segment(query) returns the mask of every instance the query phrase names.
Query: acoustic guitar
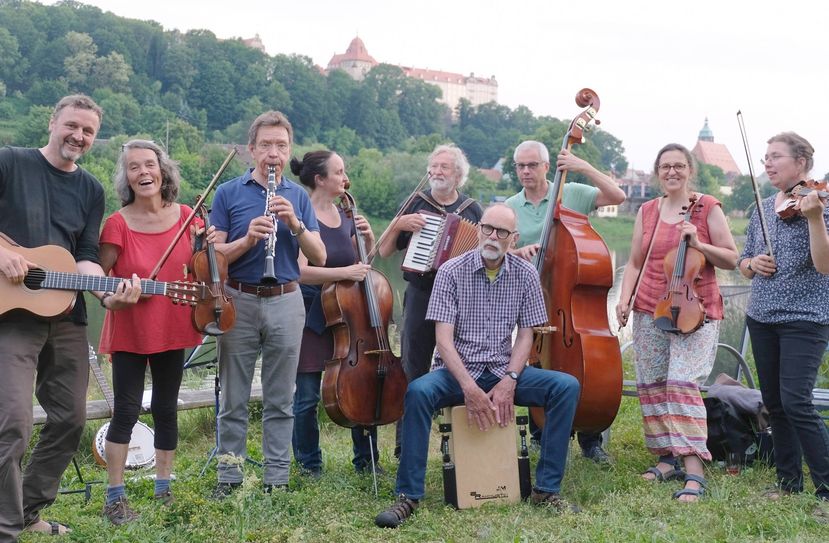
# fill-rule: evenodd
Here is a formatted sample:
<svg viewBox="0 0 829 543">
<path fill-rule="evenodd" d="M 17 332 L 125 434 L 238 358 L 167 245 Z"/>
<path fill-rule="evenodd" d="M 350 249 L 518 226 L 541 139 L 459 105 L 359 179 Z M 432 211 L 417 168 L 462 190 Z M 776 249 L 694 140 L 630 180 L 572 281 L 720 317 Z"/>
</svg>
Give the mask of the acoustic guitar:
<svg viewBox="0 0 829 543">
<path fill-rule="evenodd" d="M 28 270 L 23 282 L 19 284 L 12 283 L 4 275 L 0 275 L 0 316 L 12 310 L 23 310 L 43 318 L 51 318 L 63 316 L 71 310 L 75 302 L 78 291 L 91 291 L 114 292 L 123 279 L 112 277 L 78 274 L 74 257 L 65 249 L 59 246 L 49 245 L 33 248 L 23 248 L 0 232 L 0 246 L 21 255 L 31 262 L 35 263 L 39 266 Z M 175 303 L 194 305 L 208 295 L 205 284 L 189 282 L 164 282 L 142 279 L 140 283 L 143 294 L 168 296 Z"/>
<path fill-rule="evenodd" d="M 154 431 L 139 420 L 133 427 L 125 465 L 129 469 L 135 469 L 154 466 L 155 462 Z M 90 344 L 89 349 L 89 364 L 107 403 L 112 415 L 114 407 L 114 394 L 102 370 L 94 349 Z M 92 444 L 92 452 L 96 462 L 100 465 L 106 467 L 106 459 L 105 444 L 107 431 L 110 423 L 106 422 L 98 431 Z"/>
</svg>

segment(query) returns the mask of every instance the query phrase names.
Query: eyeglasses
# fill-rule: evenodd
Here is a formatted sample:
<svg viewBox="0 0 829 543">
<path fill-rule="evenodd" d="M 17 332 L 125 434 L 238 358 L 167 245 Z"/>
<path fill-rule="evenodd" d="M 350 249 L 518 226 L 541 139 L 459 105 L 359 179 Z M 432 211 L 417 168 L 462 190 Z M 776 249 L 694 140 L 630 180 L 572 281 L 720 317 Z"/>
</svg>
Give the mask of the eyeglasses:
<svg viewBox="0 0 829 543">
<path fill-rule="evenodd" d="M 666 173 L 670 172 L 671 169 L 673 169 L 677 172 L 683 172 L 689 165 L 682 163 L 678 163 L 674 164 L 662 164 L 657 167 L 661 172 Z"/>
<path fill-rule="evenodd" d="M 783 158 L 795 158 L 790 155 L 784 155 L 775 154 L 771 155 L 766 155 L 760 162 L 765 165 L 767 163 L 777 162 Z"/>
<path fill-rule="evenodd" d="M 499 228 L 489 224 L 484 223 L 480 223 L 479 225 L 482 233 L 486 236 L 490 236 L 495 231 L 498 239 L 506 239 L 515 232 L 503 228 Z"/>
<path fill-rule="evenodd" d="M 270 150 L 275 147 L 279 152 L 283 153 L 287 153 L 290 148 L 290 144 L 283 142 L 272 142 L 262 141 L 257 144 L 257 148 L 261 151 L 265 152 Z"/>
<path fill-rule="evenodd" d="M 534 170 L 538 168 L 541 164 L 540 162 L 530 162 L 528 163 L 515 163 L 515 167 L 517 171 L 520 171 L 526 168 L 530 170 Z"/>
</svg>

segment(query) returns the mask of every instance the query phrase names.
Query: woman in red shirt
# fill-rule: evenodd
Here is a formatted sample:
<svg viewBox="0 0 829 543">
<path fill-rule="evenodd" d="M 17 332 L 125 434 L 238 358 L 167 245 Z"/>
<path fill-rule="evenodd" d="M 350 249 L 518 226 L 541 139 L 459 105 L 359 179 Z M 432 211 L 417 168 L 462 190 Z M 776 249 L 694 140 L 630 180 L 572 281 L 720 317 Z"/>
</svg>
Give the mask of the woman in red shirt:
<svg viewBox="0 0 829 543">
<path fill-rule="evenodd" d="M 111 354 L 115 404 L 105 443 L 108 477 L 107 496 L 103 514 L 114 524 L 123 524 L 139 517 L 128 505 L 124 487 L 124 471 L 132 429 L 138 419 L 144 388 L 144 375 L 148 364 L 152 375 L 152 411 L 155 433 L 154 440 L 156 467 L 155 498 L 165 504 L 171 503 L 170 477 L 177 440 L 177 399 L 183 371 L 184 349 L 200 344 L 201 337 L 191 324 L 191 309 L 185 305 L 175 305 L 162 296 L 143 297 L 136 305 L 116 312 L 108 311 L 103 326 L 99 352 Z M 176 202 L 180 181 L 177 164 L 154 142 L 134 139 L 124 145 L 114 179 L 115 188 L 122 201 L 122 208 L 107 219 L 100 237 L 100 260 L 105 272 L 118 277 L 134 272 L 147 278 L 192 210 Z M 181 237 L 156 278 L 161 281 L 182 280 L 182 268 L 192 258 L 192 228 L 190 233 Z"/>
</svg>

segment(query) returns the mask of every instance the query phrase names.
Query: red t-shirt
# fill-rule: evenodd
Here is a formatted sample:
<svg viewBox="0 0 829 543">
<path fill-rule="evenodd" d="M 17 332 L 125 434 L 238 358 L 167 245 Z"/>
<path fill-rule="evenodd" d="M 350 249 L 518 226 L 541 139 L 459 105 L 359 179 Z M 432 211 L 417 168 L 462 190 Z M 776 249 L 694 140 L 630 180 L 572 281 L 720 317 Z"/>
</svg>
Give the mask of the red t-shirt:
<svg viewBox="0 0 829 543">
<path fill-rule="evenodd" d="M 190 347 L 200 344 L 201 336 L 192 325 L 190 306 L 173 304 L 166 296 L 157 295 L 140 299 L 135 306 L 115 311 L 107 311 L 101 334 L 99 352 L 106 353 L 121 351 L 142 354 L 149 354 Z M 153 233 L 136 232 L 130 229 L 120 212 L 116 212 L 106 220 L 100 236 L 100 243 L 110 243 L 121 250 L 110 275 L 114 277 L 130 278 L 133 272 L 142 278 L 147 278 L 191 212 L 189 207 L 181 205 L 181 217 L 168 231 Z M 188 230 L 180 239 L 164 265 L 158 273 L 157 280 L 166 282 L 184 280 L 183 269 L 192 256 L 190 235 Z"/>
</svg>

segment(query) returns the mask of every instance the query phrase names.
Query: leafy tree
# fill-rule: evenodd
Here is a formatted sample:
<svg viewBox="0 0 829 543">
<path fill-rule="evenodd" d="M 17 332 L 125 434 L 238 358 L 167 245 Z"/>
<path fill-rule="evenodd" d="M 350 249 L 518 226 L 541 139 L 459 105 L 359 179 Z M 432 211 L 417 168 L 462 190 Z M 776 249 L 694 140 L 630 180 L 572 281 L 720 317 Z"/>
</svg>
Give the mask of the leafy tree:
<svg viewBox="0 0 829 543">
<path fill-rule="evenodd" d="M 396 190 L 392 181 L 392 169 L 383 159 L 382 153 L 376 149 L 361 149 L 357 156 L 349 160 L 349 176 L 353 182 L 351 191 L 361 208 L 372 215 L 383 218 L 392 218 L 397 210 Z"/>
<path fill-rule="evenodd" d="M 398 99 L 398 115 L 403 126 L 409 136 L 420 136 L 441 132 L 441 119 L 446 107 L 437 101 L 441 94 L 439 88 L 419 80 L 410 78 L 405 78 Z"/>
<path fill-rule="evenodd" d="M 725 184 L 726 180 L 724 173 L 721 168 L 712 165 L 700 163 L 696 178 L 696 185 L 698 190 L 703 193 L 719 198 L 721 197 L 720 186 Z"/>
<path fill-rule="evenodd" d="M 126 63 L 124 57 L 119 53 L 113 52 L 105 57 L 97 57 L 94 61 L 89 79 L 89 84 L 91 88 L 108 87 L 116 91 L 123 92 L 129 92 L 129 80 L 132 73 L 132 69 L 130 65 Z"/>
<path fill-rule="evenodd" d="M 65 37 L 66 47 L 70 54 L 64 58 L 64 76 L 69 86 L 84 89 L 88 88 L 89 84 L 88 79 L 91 73 L 95 58 L 97 47 L 94 43 L 92 37 L 87 34 L 72 31 L 67 33 Z"/>
<path fill-rule="evenodd" d="M 21 66 L 23 60 L 16 37 L 9 32 L 6 28 L 0 27 L 0 82 L 4 82 L 7 85 L 15 85 L 18 81 L 19 74 L 24 72 L 19 71 L 22 67 L 25 71 L 25 65 Z"/>
<path fill-rule="evenodd" d="M 31 107 L 28 113 L 19 126 L 14 141 L 15 146 L 28 147 L 43 147 L 48 141 L 49 134 L 47 130 L 53 107 L 36 105 Z"/>
<path fill-rule="evenodd" d="M 273 61 L 273 76 L 292 97 L 292 101 L 284 110 L 294 127 L 295 137 L 298 141 L 312 141 L 318 138 L 323 123 L 321 116 L 325 110 L 325 86 L 323 77 L 314 66 L 313 62 L 309 57 L 297 55 L 277 55 Z"/>
</svg>

